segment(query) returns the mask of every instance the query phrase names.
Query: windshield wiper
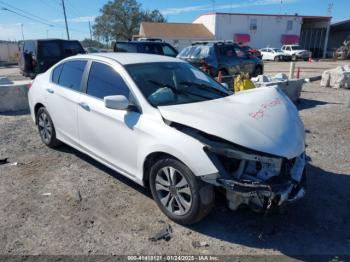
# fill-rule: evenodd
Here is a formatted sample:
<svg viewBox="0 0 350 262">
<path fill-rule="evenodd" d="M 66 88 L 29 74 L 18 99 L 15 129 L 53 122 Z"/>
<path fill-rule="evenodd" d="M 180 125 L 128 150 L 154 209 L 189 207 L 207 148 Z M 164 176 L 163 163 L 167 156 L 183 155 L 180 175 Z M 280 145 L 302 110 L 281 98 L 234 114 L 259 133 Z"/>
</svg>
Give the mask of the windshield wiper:
<svg viewBox="0 0 350 262">
<path fill-rule="evenodd" d="M 181 94 L 188 94 L 203 98 L 210 99 L 210 97 L 204 96 L 201 95 L 196 93 L 190 92 L 188 90 L 182 89 L 180 90 L 173 86 L 168 84 L 163 83 L 153 80 L 149 80 L 147 81 L 158 86 L 163 87 L 167 87 L 169 88 L 176 93 Z"/>
<path fill-rule="evenodd" d="M 180 84 L 183 85 L 187 85 L 189 86 L 193 85 L 197 87 L 198 88 L 208 91 L 215 91 L 216 93 L 227 95 L 225 96 L 230 95 L 224 91 L 220 90 L 208 85 L 202 83 L 198 83 L 189 81 L 181 81 Z"/>
</svg>

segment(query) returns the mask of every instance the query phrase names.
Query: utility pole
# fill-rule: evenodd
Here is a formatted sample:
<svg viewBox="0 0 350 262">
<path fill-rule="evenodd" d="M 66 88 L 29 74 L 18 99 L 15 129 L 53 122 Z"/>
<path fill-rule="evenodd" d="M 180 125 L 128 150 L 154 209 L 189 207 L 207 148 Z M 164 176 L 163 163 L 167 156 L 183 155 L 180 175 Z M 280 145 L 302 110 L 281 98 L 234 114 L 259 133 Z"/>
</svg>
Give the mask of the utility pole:
<svg viewBox="0 0 350 262">
<path fill-rule="evenodd" d="M 69 34 L 68 25 L 67 20 L 65 7 L 64 0 L 62 0 L 62 4 L 64 15 L 66 28 L 67 36 L 68 41 L 70 39 Z"/>
<path fill-rule="evenodd" d="M 92 41 L 92 37 L 91 24 L 89 20 L 88 24 L 89 24 L 90 38 Z"/>
<path fill-rule="evenodd" d="M 24 36 L 23 27 L 23 23 L 21 23 L 21 30 L 22 36 L 22 40 L 24 40 Z"/>
</svg>

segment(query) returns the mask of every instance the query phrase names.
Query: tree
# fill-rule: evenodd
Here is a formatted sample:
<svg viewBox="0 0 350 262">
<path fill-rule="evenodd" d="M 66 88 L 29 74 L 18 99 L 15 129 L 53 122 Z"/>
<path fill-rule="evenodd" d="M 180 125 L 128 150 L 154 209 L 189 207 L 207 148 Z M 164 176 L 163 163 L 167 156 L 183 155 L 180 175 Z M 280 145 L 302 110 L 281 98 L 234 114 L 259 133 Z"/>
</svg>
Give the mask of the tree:
<svg viewBox="0 0 350 262">
<path fill-rule="evenodd" d="M 92 40 L 92 39 L 85 38 L 84 40 L 80 41 L 80 42 L 84 48 L 87 47 L 104 48 L 106 48 L 106 46 L 102 43 L 96 40 Z"/>
<path fill-rule="evenodd" d="M 95 18 L 95 23 L 93 26 L 93 34 L 98 40 L 102 40 L 108 43 L 108 42 L 112 40 L 121 39 L 125 40 L 129 39 L 134 35 L 138 33 L 139 28 L 142 21 L 154 22 L 166 22 L 166 20 L 163 16 L 159 11 L 160 10 L 145 11 L 141 9 L 141 5 L 135 0 L 113 0 L 115 1 L 110 1 L 106 4 L 100 9 L 101 15 Z"/>
</svg>

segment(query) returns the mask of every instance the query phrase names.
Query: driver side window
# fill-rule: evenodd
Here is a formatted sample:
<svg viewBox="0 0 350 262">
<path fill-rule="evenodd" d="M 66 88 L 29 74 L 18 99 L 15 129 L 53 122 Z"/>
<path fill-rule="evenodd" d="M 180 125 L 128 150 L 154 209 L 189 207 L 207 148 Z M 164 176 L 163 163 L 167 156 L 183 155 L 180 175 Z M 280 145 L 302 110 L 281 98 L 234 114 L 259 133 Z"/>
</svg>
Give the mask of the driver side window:
<svg viewBox="0 0 350 262">
<path fill-rule="evenodd" d="M 130 91 L 126 84 L 120 75 L 111 67 L 105 64 L 97 62 L 93 62 L 91 66 L 87 83 L 87 94 L 97 98 L 102 99 L 106 96 L 118 95 L 122 95 L 129 99 Z"/>
</svg>

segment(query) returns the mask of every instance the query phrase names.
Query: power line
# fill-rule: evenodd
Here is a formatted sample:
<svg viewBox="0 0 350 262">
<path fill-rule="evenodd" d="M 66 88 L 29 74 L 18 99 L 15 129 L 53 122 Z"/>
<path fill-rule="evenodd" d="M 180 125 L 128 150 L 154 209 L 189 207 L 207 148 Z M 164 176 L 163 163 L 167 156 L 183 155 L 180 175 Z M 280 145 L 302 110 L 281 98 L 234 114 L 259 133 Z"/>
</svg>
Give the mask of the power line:
<svg viewBox="0 0 350 262">
<path fill-rule="evenodd" d="M 43 24 L 47 25 L 51 27 L 52 27 L 54 26 L 45 22 L 43 22 L 37 19 L 27 16 L 23 14 L 21 14 L 17 12 L 2 6 L 1 9 L 6 11 L 11 12 L 18 15 L 19 16 L 24 17 L 30 20 Z"/>
<path fill-rule="evenodd" d="M 16 7 L 1 0 L 0 1 L 0 3 L 10 8 L 27 15 L 34 17 L 34 19 L 40 20 L 44 22 L 44 23 L 51 22 L 47 19 L 45 19 L 36 15 L 21 9 Z"/>
</svg>

